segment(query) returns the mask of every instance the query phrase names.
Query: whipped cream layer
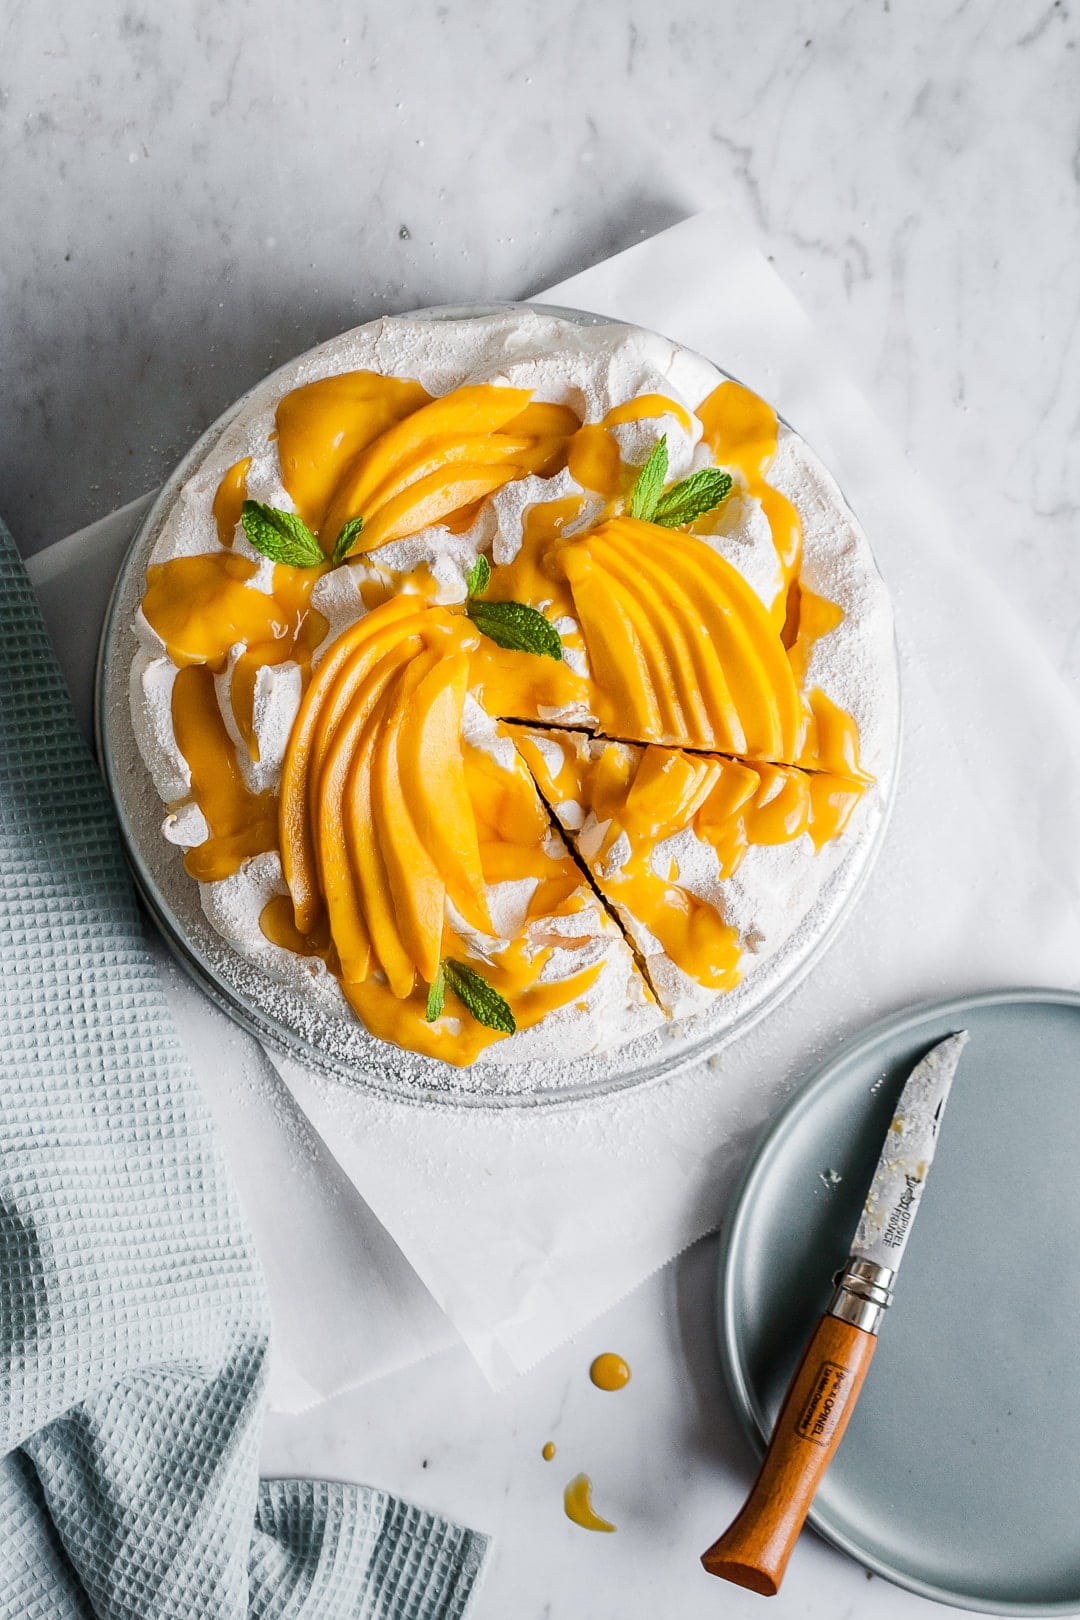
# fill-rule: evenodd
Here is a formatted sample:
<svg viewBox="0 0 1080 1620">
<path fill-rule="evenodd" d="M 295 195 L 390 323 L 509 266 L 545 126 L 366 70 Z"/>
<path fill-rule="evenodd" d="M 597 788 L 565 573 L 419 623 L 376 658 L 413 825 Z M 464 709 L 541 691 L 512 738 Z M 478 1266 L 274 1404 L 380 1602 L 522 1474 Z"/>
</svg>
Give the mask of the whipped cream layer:
<svg viewBox="0 0 1080 1620">
<path fill-rule="evenodd" d="M 386 318 L 340 336 L 288 365 L 254 389 L 179 492 L 154 544 L 150 566 L 222 551 L 213 502 L 229 470 L 246 461 L 246 497 L 278 509 L 294 510 L 278 458 L 275 413 L 282 396 L 309 383 L 359 370 L 415 380 L 433 397 L 473 383 L 529 389 L 534 400 L 570 407 L 585 425 L 596 423 L 625 403 L 652 395 L 674 404 L 612 428 L 624 461 L 639 466 L 664 434 L 671 478 L 713 463 L 694 412 L 724 378 L 710 362 L 654 334 L 614 324 L 585 326 L 514 307 L 479 319 Z M 809 847 L 752 848 L 729 880 L 709 869 L 707 846 L 691 848 L 684 833 L 658 843 L 658 858 L 676 860 L 695 892 L 724 907 L 746 950 L 743 972 L 797 931 L 826 878 L 851 849 L 872 837 L 887 802 L 898 742 L 898 705 L 890 607 L 866 540 L 828 472 L 798 436 L 781 425 L 768 482 L 797 508 L 803 523 L 802 581 L 840 610 L 840 622 L 811 645 L 801 689 L 820 688 L 857 722 L 862 769 L 874 777 L 845 838 L 816 853 Z M 366 615 L 370 587 L 410 590 L 417 570 L 425 570 L 429 599 L 446 607 L 465 601 L 467 572 L 482 552 L 497 566 L 511 566 L 522 551 L 528 514 L 543 504 L 578 499 L 581 509 L 565 533 L 597 521 L 604 503 L 563 468 L 551 478 L 533 474 L 509 482 L 484 501 L 467 529 L 436 524 L 356 557 L 316 581 L 310 602 L 327 627 L 309 662 L 315 672 L 327 648 Z M 585 996 L 487 1049 L 481 1062 L 553 1059 L 614 1047 L 655 1026 L 662 1016 L 635 967 L 632 952 L 609 914 L 584 884 L 578 912 L 528 926 L 547 947 L 544 980 L 577 974 L 585 963 L 599 967 Z M 173 725 L 173 694 L 179 668 L 142 611 L 135 617 L 130 693 L 135 740 L 167 812 L 162 835 L 187 850 L 198 849 L 207 836 L 206 818 L 188 801 L 192 778 Z M 225 942 L 293 994 L 350 1012 L 338 983 L 323 961 L 273 944 L 259 926 L 266 904 L 287 892 L 280 856 L 268 849 L 227 878 L 200 884 L 204 913 Z M 302 691 L 301 665 L 289 659 L 257 672 L 248 738 L 235 722 L 230 689 L 245 645 L 238 641 L 214 686 L 239 773 L 253 795 L 274 795 Z M 693 532 L 736 570 L 767 609 L 773 609 L 784 581 L 770 524 L 759 495 L 738 477 L 730 500 Z M 676 970 L 670 974 L 640 927 L 622 915 L 626 934 L 646 960 L 667 1008 L 677 1018 L 696 1010 L 712 997 Z M 275 567 L 251 546 L 239 522 L 232 537 L 232 554 L 252 564 L 246 589 L 271 594 Z M 584 679 L 590 674 L 587 650 L 572 613 L 557 618 L 567 668 Z M 504 933 L 469 942 L 481 956 L 499 951 L 519 920 L 511 893 L 489 896 Z M 536 716 L 545 723 L 596 728 L 597 716 L 585 700 L 548 705 Z M 489 717 L 472 714 L 470 741 L 496 755 L 499 741 Z"/>
</svg>

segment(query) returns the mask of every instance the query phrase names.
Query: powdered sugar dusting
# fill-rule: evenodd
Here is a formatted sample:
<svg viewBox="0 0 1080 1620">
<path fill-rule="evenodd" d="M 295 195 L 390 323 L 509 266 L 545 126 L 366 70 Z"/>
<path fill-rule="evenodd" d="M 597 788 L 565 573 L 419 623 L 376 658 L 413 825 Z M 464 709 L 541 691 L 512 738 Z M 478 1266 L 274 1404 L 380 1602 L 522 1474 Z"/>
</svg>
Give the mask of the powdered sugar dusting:
<svg viewBox="0 0 1080 1620">
<path fill-rule="evenodd" d="M 256 927 L 263 904 L 284 889 L 277 855 L 259 857 L 227 883 L 204 887 L 200 912 L 177 849 L 162 837 L 160 800 L 136 761 L 136 749 L 145 756 L 156 786 L 187 789 L 165 722 L 167 675 L 161 667 L 145 679 L 161 648 L 150 644 L 144 620 L 128 695 L 126 671 L 106 671 L 108 734 L 131 833 L 156 888 L 159 908 L 205 977 L 272 1042 L 300 1051 L 307 1066 L 401 1094 L 493 1101 L 575 1095 L 689 1060 L 702 1045 L 748 1023 L 797 976 L 850 897 L 878 841 L 890 793 L 897 732 L 895 675 L 888 604 L 864 539 L 827 473 L 794 435 L 783 431 L 770 480 L 800 507 L 805 522 L 807 583 L 845 608 L 845 625 L 816 644 L 809 678 L 857 716 L 866 764 L 880 784 L 866 796 L 833 861 L 816 860 L 818 883 L 768 963 L 760 947 L 747 983 L 683 1023 L 662 1025 L 617 931 L 599 907 L 585 919 L 589 948 L 605 954 L 590 998 L 568 1010 L 561 1030 L 553 1020 L 496 1045 L 470 1070 L 460 1070 L 378 1042 L 359 1025 L 323 963 L 272 947 Z M 219 480 L 232 463 L 249 455 L 248 493 L 273 505 L 289 507 L 271 437 L 276 399 L 301 383 L 361 367 L 415 377 L 436 395 L 467 381 L 507 381 L 597 421 L 611 405 L 646 392 L 665 393 L 690 410 L 721 380 L 713 365 L 659 337 L 615 325 L 581 327 L 516 307 L 482 319 L 378 321 L 313 350 L 262 384 L 215 438 L 163 511 L 153 514 L 115 607 L 136 623 L 145 563 L 218 548 L 207 514 Z M 503 506 L 494 533 L 432 531 L 365 559 L 364 568 L 409 566 L 420 543 L 444 570 L 445 600 L 462 600 L 467 563 L 484 547 L 515 553 L 529 503 L 577 490 L 567 473 L 554 480 L 524 479 L 501 490 L 484 512 Z M 758 503 L 733 498 L 710 541 L 726 553 L 765 602 L 776 575 Z M 755 920 L 774 891 L 781 911 L 799 891 L 773 850 L 750 850 L 725 898 L 750 950 L 758 945 Z M 321 579 L 311 602 L 330 622 L 326 644 L 364 613 L 351 566 Z M 693 438 L 680 446 L 676 418 L 637 424 L 626 445 L 640 451 L 665 428 L 678 458 L 695 465 Z M 268 589 L 270 568 L 237 530 L 235 550 L 258 559 L 253 588 Z M 550 961 L 571 952 L 576 971 L 583 961 L 581 940 L 557 942 Z M 475 745 L 497 748 L 473 715 Z M 603 1052 L 614 1032 L 633 1052 Z M 562 808 L 568 829 L 582 809 L 569 802 Z M 279 735 L 264 716 L 268 746 Z M 589 723 L 584 714 L 548 718 Z M 507 912 L 522 899 L 507 892 Z"/>
</svg>

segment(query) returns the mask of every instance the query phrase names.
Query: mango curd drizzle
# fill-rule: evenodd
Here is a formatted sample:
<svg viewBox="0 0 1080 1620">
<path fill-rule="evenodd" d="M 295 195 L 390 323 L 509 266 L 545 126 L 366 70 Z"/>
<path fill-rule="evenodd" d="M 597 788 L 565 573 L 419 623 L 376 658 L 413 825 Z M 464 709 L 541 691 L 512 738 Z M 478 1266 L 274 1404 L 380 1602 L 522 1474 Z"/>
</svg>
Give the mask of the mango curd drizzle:
<svg viewBox="0 0 1080 1620">
<path fill-rule="evenodd" d="M 191 876 L 202 882 L 215 882 L 232 875 L 250 858 L 277 848 L 276 804 L 273 794 L 252 794 L 244 782 L 236 761 L 233 742 L 222 719 L 211 671 L 206 665 L 190 664 L 180 670 L 173 686 L 172 713 L 177 744 L 191 770 L 190 798 L 204 814 L 210 834 L 205 842 L 185 852 L 184 865 Z"/>
<path fill-rule="evenodd" d="M 690 415 L 659 393 L 639 396 L 584 426 L 570 408 L 534 401 L 527 389 L 467 385 L 434 399 L 418 382 L 353 371 L 296 388 L 278 403 L 273 437 L 283 485 L 328 560 L 312 569 L 274 565 L 269 592 L 252 583 L 261 569 L 232 549 L 253 458 L 238 461 L 224 474 L 212 503 L 220 550 L 148 568 L 143 613 L 178 668 L 171 710 L 179 749 L 192 770 L 191 799 L 202 809 L 209 840 L 185 854 L 187 870 L 204 882 L 232 875 L 251 856 L 279 849 L 289 894 L 276 896 L 263 909 L 265 937 L 289 951 L 322 958 L 355 1011 L 376 1036 L 461 1065 L 501 1037 L 448 994 L 439 1017 L 426 1019 L 428 990 L 445 958 L 474 962 L 523 1027 L 585 998 L 600 971 L 597 963 L 550 983 L 542 978 L 554 950 L 573 953 L 557 920 L 588 903 L 577 863 L 553 833 L 546 806 L 573 799 L 608 823 L 601 860 L 622 832 L 631 854 L 599 888 L 616 912 L 623 907 L 659 939 L 672 959 L 703 984 L 730 989 L 739 980 L 739 937 L 715 909 L 681 884 L 669 859 L 661 877 L 651 851 L 657 843 L 691 823 L 730 876 L 750 845 L 786 842 L 807 833 L 817 847 L 842 832 L 868 779 L 860 768 L 853 719 L 821 692 L 801 690 L 813 646 L 843 615 L 835 605 L 800 587 L 801 528 L 796 510 L 764 480 L 777 443 L 771 408 L 734 383 L 724 383 L 698 409 L 705 441 L 768 516 L 785 587 L 766 610 L 740 575 L 697 533 L 666 529 L 624 515 L 637 469 L 624 463 L 612 429 L 669 412 L 688 429 Z M 470 622 L 465 605 L 436 606 L 436 581 L 426 564 L 398 573 L 378 558 L 378 547 L 437 523 L 460 532 L 505 483 L 565 466 L 587 493 L 534 505 L 523 513 L 523 540 L 514 560 L 493 567 L 484 600 L 526 603 L 560 624 L 562 661 L 497 646 Z M 491 714 L 525 722 L 561 711 L 597 716 L 601 735 L 640 738 L 640 748 L 611 743 L 586 768 L 567 751 L 553 778 L 528 737 L 515 735 L 515 765 L 463 742 L 464 706 L 471 695 Z M 279 794 L 254 794 L 244 784 L 221 703 L 254 762 L 259 759 L 255 724 L 261 670 L 294 662 L 300 672 L 302 702 L 287 748 Z M 364 519 L 349 559 L 367 614 L 325 647 L 327 621 L 310 606 L 343 523 Z M 509 940 L 494 925 L 488 902 L 498 884 L 526 895 Z"/>
<path fill-rule="evenodd" d="M 244 646 L 232 669 L 230 699 L 234 721 L 253 761 L 259 753 L 254 724 L 255 693 L 260 669 L 290 661 L 297 664 L 305 681 L 315 650 L 327 634 L 327 620 L 310 606 L 310 594 L 321 570 L 299 570 L 281 565 L 275 566 L 270 594 L 251 586 L 259 566 L 241 555 L 225 551 L 173 559 L 148 569 L 142 612 L 161 639 L 171 660 L 180 667 L 203 664 L 216 675 L 224 672 L 233 646 Z M 173 696 L 174 718 L 188 688 L 186 683 Z"/>
<path fill-rule="evenodd" d="M 567 464 L 574 479 L 585 489 L 612 501 L 629 495 L 638 469 L 623 462 L 618 442 L 610 430 L 620 425 L 670 414 L 689 432 L 691 425 L 690 415 L 681 405 L 666 396 L 655 393 L 645 393 L 614 407 L 597 423 L 583 425 L 570 441 Z"/>
<path fill-rule="evenodd" d="M 789 647 L 798 633 L 800 588 L 798 578 L 802 554 L 802 524 L 798 511 L 790 501 L 767 482 L 765 475 L 776 453 L 778 422 L 774 408 L 739 383 L 723 381 L 697 408 L 696 414 L 703 427 L 703 437 L 718 465 L 738 472 L 748 493 L 760 502 L 771 530 L 784 582 L 772 607 L 770 616 Z"/>
<path fill-rule="evenodd" d="M 590 842 L 586 859 L 591 875 L 606 899 L 649 927 L 673 961 L 700 984 L 724 990 L 738 982 L 741 951 L 737 934 L 715 907 L 680 884 L 677 861 L 660 859 L 656 846 L 688 827 L 715 850 L 722 878 L 733 875 L 751 845 L 783 845 L 807 833 L 817 849 L 843 831 L 867 783 L 783 766 L 696 755 L 660 747 L 598 742 L 584 746 L 564 732 L 555 769 L 551 757 L 558 733 L 549 733 L 542 748 L 536 735 L 521 729 L 515 738 L 544 798 L 558 814 L 560 805 L 575 804 L 581 817 L 592 816 L 604 834 L 598 846 Z M 624 846 L 617 867 L 610 861 L 617 845 Z"/>
<path fill-rule="evenodd" d="M 240 521 L 243 503 L 247 496 L 247 477 L 251 464 L 251 458 L 247 457 L 234 464 L 222 478 L 215 495 L 212 510 L 219 541 L 223 547 L 231 548 L 234 540 L 236 528 Z"/>
<path fill-rule="evenodd" d="M 631 1369 L 624 1357 L 612 1352 L 604 1352 L 594 1358 L 589 1370 L 589 1377 L 594 1386 L 605 1392 L 614 1392 L 623 1389 L 631 1378 Z"/>
</svg>

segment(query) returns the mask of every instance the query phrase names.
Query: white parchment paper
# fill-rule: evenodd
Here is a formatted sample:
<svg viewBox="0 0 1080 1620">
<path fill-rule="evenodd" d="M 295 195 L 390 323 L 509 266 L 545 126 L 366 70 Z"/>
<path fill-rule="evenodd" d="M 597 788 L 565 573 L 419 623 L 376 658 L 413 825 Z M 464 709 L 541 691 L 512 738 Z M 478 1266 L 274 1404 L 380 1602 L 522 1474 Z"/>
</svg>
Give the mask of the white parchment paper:
<svg viewBox="0 0 1080 1620">
<path fill-rule="evenodd" d="M 733 1179 L 758 1128 L 794 1086 L 862 1024 L 912 1001 L 1013 985 L 1080 985 L 1080 866 L 1074 848 L 1080 817 L 1080 707 L 1041 653 L 1035 628 L 1021 619 L 975 562 L 975 546 L 954 547 L 939 508 L 911 472 L 751 238 L 728 213 L 694 218 L 537 297 L 640 322 L 701 351 L 772 401 L 830 465 L 870 535 L 896 606 L 906 714 L 900 789 L 886 843 L 855 914 L 821 963 L 788 1001 L 721 1058 L 641 1092 L 553 1111 L 426 1110 L 363 1096 L 272 1058 L 303 1114 L 297 1116 L 246 1035 L 220 1039 L 221 1015 L 179 982 L 173 991 L 183 1030 L 217 1111 L 269 1277 L 278 1331 L 272 1395 L 288 1411 L 433 1352 L 460 1335 L 496 1386 L 529 1367 L 720 1221 Z M 62 564 L 34 558 L 59 649 L 87 547 L 69 540 Z"/>
<path fill-rule="evenodd" d="M 717 1222 L 751 1136 L 787 1092 L 856 1027 L 908 1002 L 970 989 L 1080 982 L 1080 885 L 1073 841 L 1080 811 L 1080 711 L 1025 626 L 971 559 L 954 548 L 939 509 L 889 441 L 862 396 L 838 371 L 798 305 L 748 236 L 725 214 L 699 216 L 539 296 L 637 322 L 700 350 L 774 402 L 831 466 L 867 529 L 896 602 L 905 704 L 905 750 L 900 789 L 887 842 L 854 917 L 825 959 L 787 1003 L 721 1058 L 657 1088 L 542 1116 L 423 1114 L 357 1098 L 279 1062 L 296 1098 L 496 1384 L 524 1370 Z"/>
</svg>

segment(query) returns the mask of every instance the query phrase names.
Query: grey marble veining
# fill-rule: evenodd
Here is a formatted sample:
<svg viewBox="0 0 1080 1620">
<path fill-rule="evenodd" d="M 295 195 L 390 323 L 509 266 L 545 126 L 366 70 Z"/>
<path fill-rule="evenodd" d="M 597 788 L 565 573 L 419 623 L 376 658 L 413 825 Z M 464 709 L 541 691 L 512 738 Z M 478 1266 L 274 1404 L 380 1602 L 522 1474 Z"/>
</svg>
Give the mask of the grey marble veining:
<svg viewBox="0 0 1080 1620">
<path fill-rule="evenodd" d="M 0 25 L 0 148 L 7 229 L 1 241 L 3 421 L 0 437 L 0 506 L 29 551 L 157 483 L 198 431 L 241 390 L 288 355 L 362 318 L 431 302 L 523 295 L 700 208 L 730 203 L 752 213 L 768 250 L 947 504 L 963 543 L 990 550 L 1046 632 L 1049 649 L 1072 674 L 1080 671 L 1074 534 L 1080 500 L 1080 120 L 1080 22 L 1068 0 L 923 4 L 693 0 L 664 9 L 636 0 L 599 6 L 564 0 L 506 8 L 404 1 L 393 6 L 244 0 L 226 7 L 190 0 L 169 8 L 112 0 L 64 0 L 47 10 L 16 3 Z"/>
</svg>

